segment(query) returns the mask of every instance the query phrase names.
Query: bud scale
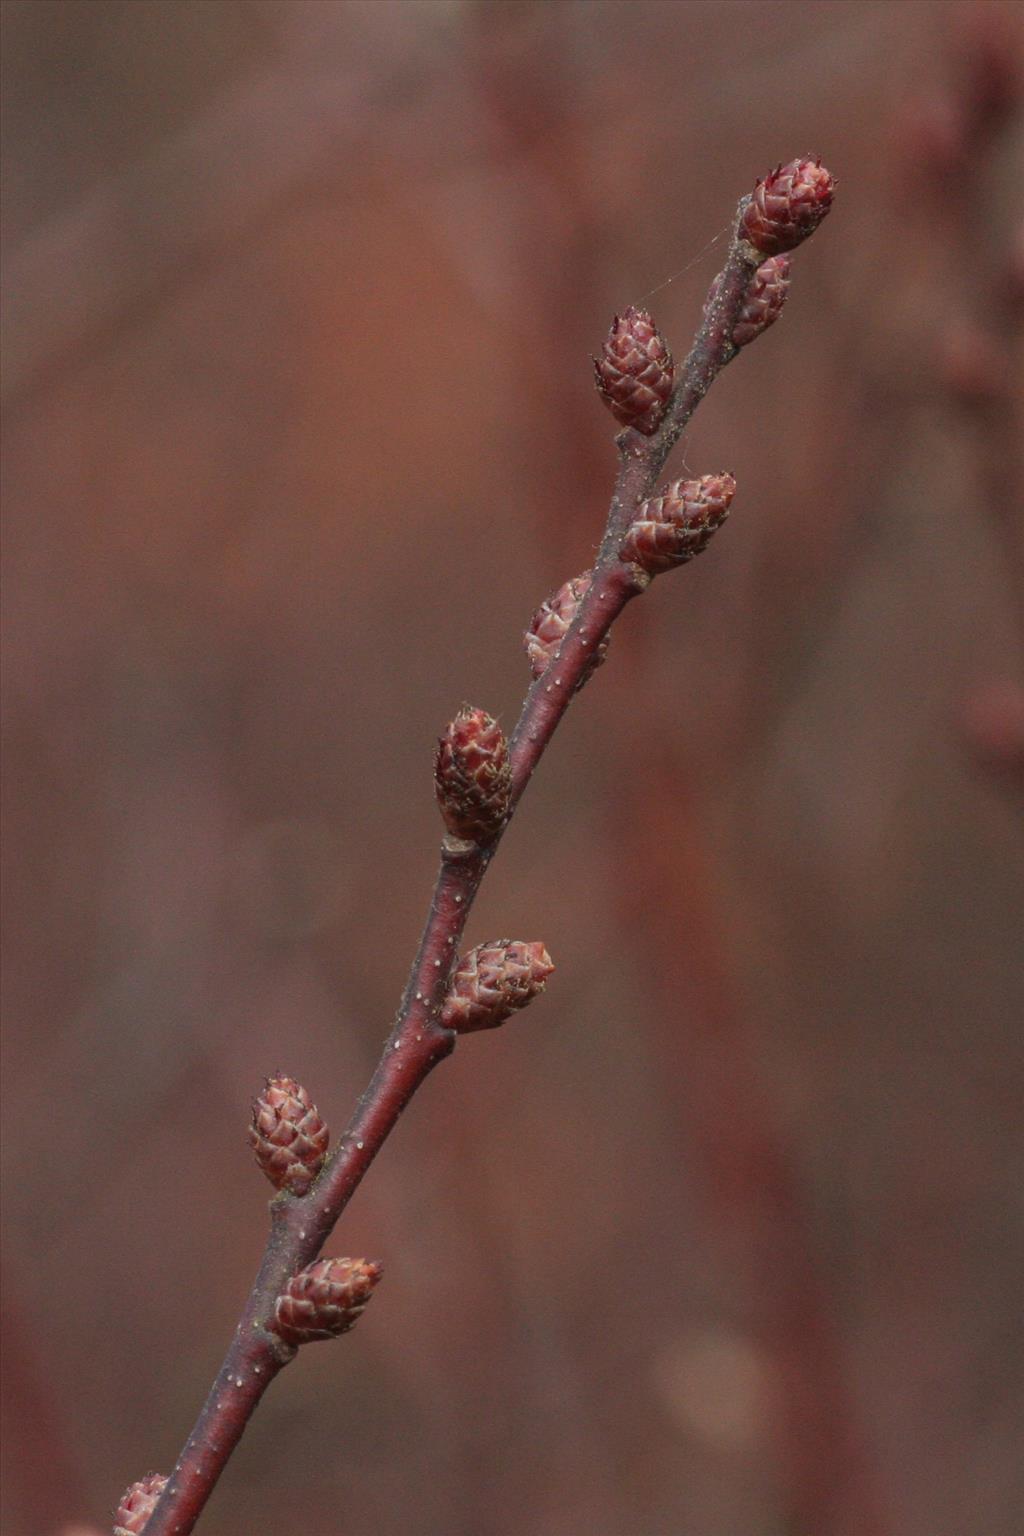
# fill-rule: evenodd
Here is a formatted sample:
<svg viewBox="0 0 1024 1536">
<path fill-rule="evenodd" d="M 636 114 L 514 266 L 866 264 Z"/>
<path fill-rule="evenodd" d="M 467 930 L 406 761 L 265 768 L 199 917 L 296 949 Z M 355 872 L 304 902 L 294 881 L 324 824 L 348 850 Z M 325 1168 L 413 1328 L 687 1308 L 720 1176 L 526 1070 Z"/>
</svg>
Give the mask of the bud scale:
<svg viewBox="0 0 1024 1536">
<path fill-rule="evenodd" d="M 688 561 L 704 550 L 713 534 L 726 518 L 735 492 L 735 481 L 731 475 L 723 473 L 670 484 L 657 496 L 642 503 L 621 547 L 620 554 L 624 560 L 633 562 L 652 575 Z"/>
<path fill-rule="evenodd" d="M 449 832 L 459 839 L 480 843 L 490 843 L 501 830 L 509 814 L 511 789 L 511 766 L 506 738 L 494 719 L 484 711 L 466 706 L 456 716 L 439 741 L 435 762 L 435 786 L 440 809 Z"/>
<path fill-rule="evenodd" d="M 758 181 L 740 221 L 740 235 L 766 255 L 775 255 L 791 250 L 812 234 L 829 210 L 833 199 L 835 183 L 830 173 L 821 163 L 820 159 L 800 158 L 776 168 Z"/>
<path fill-rule="evenodd" d="M 359 1318 L 382 1274 L 382 1267 L 378 1262 L 349 1258 L 321 1258 L 291 1278 L 276 1303 L 273 1327 L 280 1337 L 293 1346 L 339 1336 L 349 1330 Z"/>
<path fill-rule="evenodd" d="M 646 310 L 631 306 L 620 315 L 615 316 L 600 359 L 594 359 L 595 377 L 597 388 L 617 420 L 647 436 L 655 432 L 663 419 L 672 388 L 674 365 L 668 346 Z"/>
<path fill-rule="evenodd" d="M 116 1511 L 114 1536 L 140 1536 L 144 1529 L 168 1480 L 164 1475 L 149 1472 L 145 1477 L 129 1486 L 123 1494 Z"/>
<path fill-rule="evenodd" d="M 737 348 L 746 345 L 775 323 L 781 314 L 788 296 L 790 281 L 791 258 L 787 253 L 769 258 L 759 265 L 747 287 L 733 331 L 732 339 Z"/>
<path fill-rule="evenodd" d="M 523 638 L 533 676 L 538 679 L 546 671 L 573 621 L 583 598 L 591 583 L 591 572 L 587 571 L 565 583 L 540 606 Z M 605 660 L 609 641 L 607 634 L 597 647 L 578 686 L 587 680 L 595 668 Z"/>
<path fill-rule="evenodd" d="M 277 1074 L 267 1080 L 263 1093 L 254 1100 L 249 1137 L 257 1161 L 272 1184 L 297 1196 L 305 1194 L 323 1165 L 329 1141 L 329 1132 L 305 1088 L 289 1077 Z"/>
<path fill-rule="evenodd" d="M 462 957 L 451 980 L 449 992 L 441 1013 L 441 1023 L 460 1034 L 499 1026 L 514 1012 L 522 1008 L 541 992 L 554 968 L 549 955 L 541 941 L 527 942 L 502 939 L 479 946 Z"/>
</svg>

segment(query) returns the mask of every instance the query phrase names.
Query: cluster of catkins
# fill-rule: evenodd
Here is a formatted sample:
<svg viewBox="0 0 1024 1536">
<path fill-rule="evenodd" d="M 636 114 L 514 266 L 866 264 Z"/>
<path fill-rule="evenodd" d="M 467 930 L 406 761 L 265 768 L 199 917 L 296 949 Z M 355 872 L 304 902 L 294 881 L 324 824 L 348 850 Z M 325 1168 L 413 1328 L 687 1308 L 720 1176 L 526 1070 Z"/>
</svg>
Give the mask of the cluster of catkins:
<svg viewBox="0 0 1024 1536">
<path fill-rule="evenodd" d="M 739 233 L 753 270 L 731 331 L 734 352 L 750 343 L 779 319 L 788 295 L 791 266 L 790 252 L 813 232 L 829 210 L 834 192 L 833 178 L 817 159 L 803 158 L 774 170 L 758 182 L 741 215 Z M 500 835 L 511 809 L 511 767 L 507 740 L 495 720 L 481 709 L 463 707 L 440 740 L 435 767 L 438 800 L 450 838 L 461 844 L 489 846 Z M 701 552 L 727 517 L 736 486 L 729 473 L 672 481 L 639 505 L 619 547 L 618 556 L 648 578 L 688 561 Z M 667 343 L 646 311 L 632 306 L 615 318 L 600 358 L 594 361 L 597 388 L 619 423 L 646 438 L 655 435 L 670 416 L 677 369 Z M 592 582 L 589 570 L 567 582 L 539 607 L 524 638 L 532 673 L 537 680 L 550 668 Z M 707 319 L 714 320 L 721 286 L 717 278 L 704 305 Z M 606 636 L 596 646 L 584 679 L 605 659 Z"/>
<path fill-rule="evenodd" d="M 776 169 L 758 183 L 741 216 L 740 235 L 761 259 L 750 279 L 731 333 L 732 348 L 743 348 L 776 322 L 785 306 L 790 280 L 790 251 L 815 230 L 831 204 L 834 181 L 818 160 L 801 159 Z M 467 706 L 459 711 L 439 741 L 435 762 L 436 792 L 452 856 L 489 848 L 499 838 L 512 810 L 512 767 L 508 742 L 498 723 L 485 711 Z M 698 555 L 727 517 L 736 486 L 731 474 L 721 473 L 672 482 L 640 504 L 617 552 L 647 580 Z M 595 369 L 597 388 L 619 423 L 647 438 L 657 433 L 670 415 L 676 370 L 668 345 L 647 312 L 631 306 L 615 318 Z M 541 992 L 554 968 L 543 943 L 498 939 L 474 948 L 456 964 L 438 1020 L 442 1027 L 461 1034 L 497 1027 Z M 309 1193 L 327 1160 L 329 1131 L 304 1086 L 277 1073 L 254 1102 L 249 1136 L 258 1164 L 277 1190 L 300 1199 Z M 293 1276 L 277 1300 L 271 1325 L 287 1355 L 303 1343 L 337 1337 L 355 1325 L 381 1276 L 381 1265 L 364 1259 L 322 1257 Z M 534 679 L 540 679 L 550 668 L 592 582 L 591 571 L 570 579 L 539 607 L 523 639 Z M 116 1510 L 115 1536 L 140 1536 L 168 1480 L 153 1472 L 129 1487 Z M 582 682 L 604 661 L 608 638 L 599 638 Z M 705 313 L 711 319 L 720 296 L 717 278 L 706 300 Z"/>
<path fill-rule="evenodd" d="M 813 232 L 829 210 L 834 192 L 834 180 L 819 160 L 803 158 L 777 168 L 759 181 L 741 216 L 739 235 L 761 259 L 750 279 L 730 336 L 735 351 L 749 344 L 779 319 L 788 296 L 791 270 L 790 252 Z M 651 577 L 690 560 L 705 549 L 715 531 L 726 519 L 735 490 L 734 477 L 724 473 L 673 482 L 642 503 L 619 549 L 620 556 Z M 669 415 L 675 380 L 675 365 L 667 343 L 646 311 L 632 306 L 615 318 L 601 355 L 594 363 L 597 388 L 618 421 L 646 438 L 658 432 Z M 712 319 L 720 297 L 720 280 L 716 278 L 706 299 L 705 314 Z"/>
</svg>

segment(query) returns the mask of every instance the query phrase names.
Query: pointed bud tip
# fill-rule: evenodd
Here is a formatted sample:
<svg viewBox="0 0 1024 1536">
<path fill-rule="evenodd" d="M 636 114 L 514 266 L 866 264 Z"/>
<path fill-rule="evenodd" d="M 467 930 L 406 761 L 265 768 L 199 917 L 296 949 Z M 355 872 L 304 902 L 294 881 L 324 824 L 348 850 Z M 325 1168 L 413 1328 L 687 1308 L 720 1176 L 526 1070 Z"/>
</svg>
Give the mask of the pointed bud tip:
<svg viewBox="0 0 1024 1536">
<path fill-rule="evenodd" d="M 169 1480 L 166 1476 L 154 1472 L 131 1484 L 124 1492 L 115 1513 L 115 1536 L 141 1536 L 158 1500 Z"/>
<path fill-rule="evenodd" d="M 258 1164 L 272 1184 L 297 1196 L 305 1195 L 323 1166 L 329 1143 L 330 1133 L 306 1089 L 294 1079 L 280 1072 L 266 1079 L 263 1091 L 253 1100 L 249 1140 Z"/>
<path fill-rule="evenodd" d="M 453 975 L 441 1016 L 441 1025 L 458 1033 L 467 1033 L 499 1026 L 514 1012 L 524 1007 L 544 990 L 547 980 L 555 968 L 543 942 L 499 939 L 476 947 L 461 959 Z"/>
<path fill-rule="evenodd" d="M 835 180 L 819 158 L 803 157 L 777 167 L 759 180 L 741 218 L 739 233 L 758 250 L 769 256 L 789 252 L 811 235 L 829 211 L 835 192 Z"/>
<path fill-rule="evenodd" d="M 669 348 L 648 311 L 632 304 L 614 318 L 600 358 L 594 360 L 596 386 L 619 423 L 649 437 L 661 424 L 672 389 L 675 367 Z"/>
<path fill-rule="evenodd" d="M 555 969 L 549 953 L 542 941 L 524 942 L 522 946 L 528 957 L 539 984 L 543 985 Z"/>
<path fill-rule="evenodd" d="M 275 1303 L 274 1330 L 294 1348 L 301 1344 L 340 1336 L 354 1326 L 383 1274 L 383 1266 L 377 1261 L 355 1258 L 320 1258 L 293 1277 Z"/>
<path fill-rule="evenodd" d="M 464 704 L 439 740 L 435 758 L 435 787 L 439 806 L 449 834 L 465 841 L 488 844 L 498 835 L 508 817 L 511 799 L 511 766 L 506 737 L 495 719 L 483 710 Z"/>
<path fill-rule="evenodd" d="M 620 549 L 620 558 L 639 566 L 651 576 L 688 562 L 703 551 L 713 535 L 726 519 L 736 490 L 736 480 L 728 471 L 671 483 L 656 496 L 642 503 Z"/>
</svg>

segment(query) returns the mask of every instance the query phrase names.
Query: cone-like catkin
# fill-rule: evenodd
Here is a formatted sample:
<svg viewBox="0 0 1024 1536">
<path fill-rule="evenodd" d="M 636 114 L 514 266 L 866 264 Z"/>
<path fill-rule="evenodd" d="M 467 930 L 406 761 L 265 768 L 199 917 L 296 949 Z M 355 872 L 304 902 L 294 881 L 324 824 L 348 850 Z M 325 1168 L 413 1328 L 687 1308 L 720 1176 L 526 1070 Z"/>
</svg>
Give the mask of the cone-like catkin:
<svg viewBox="0 0 1024 1536">
<path fill-rule="evenodd" d="M 587 571 L 565 583 L 539 607 L 523 637 L 533 676 L 538 679 L 546 671 L 575 616 L 583 597 L 591 584 L 591 572 Z M 595 651 L 580 685 L 606 657 L 610 637 L 605 636 Z"/>
<path fill-rule="evenodd" d="M 759 180 L 741 219 L 740 234 L 765 255 L 776 255 L 793 249 L 811 234 L 829 211 L 834 195 L 834 179 L 819 159 L 801 158 L 775 169 Z"/>
<path fill-rule="evenodd" d="M 439 807 L 449 832 L 458 839 L 487 844 L 496 837 L 508 817 L 511 787 L 511 767 L 505 735 L 492 717 L 482 710 L 465 706 L 456 716 L 439 742 L 435 763 L 435 783 Z"/>
<path fill-rule="evenodd" d="M 114 1536 L 140 1536 L 168 1480 L 164 1475 L 151 1473 L 129 1486 L 123 1494 L 115 1514 L 115 1527 Z"/>
<path fill-rule="evenodd" d="M 451 981 L 449 992 L 441 1013 L 441 1022 L 445 1027 L 461 1033 L 496 1027 L 543 990 L 554 967 L 544 945 L 538 941 L 528 943 L 502 939 L 478 946 L 461 959 Z"/>
<path fill-rule="evenodd" d="M 652 575 L 686 562 L 704 550 L 713 534 L 726 518 L 735 492 L 735 481 L 731 475 L 725 473 L 672 483 L 657 496 L 642 503 L 621 547 L 622 559 L 633 562 Z"/>
<path fill-rule="evenodd" d="M 790 281 L 791 259 L 787 253 L 769 258 L 758 266 L 747 288 L 732 334 L 733 343 L 738 347 L 746 346 L 775 322 L 781 314 L 788 296 Z"/>
<path fill-rule="evenodd" d="M 382 1266 L 374 1261 L 346 1258 L 321 1258 L 294 1276 L 276 1301 L 274 1329 L 286 1342 L 295 1346 L 312 1341 L 336 1337 L 348 1331 L 359 1318 L 382 1274 Z"/>
<path fill-rule="evenodd" d="M 618 421 L 648 436 L 653 434 L 661 423 L 672 388 L 674 365 L 668 346 L 647 311 L 631 306 L 620 316 L 615 316 L 600 359 L 594 361 L 597 388 Z"/>
<path fill-rule="evenodd" d="M 257 1161 L 270 1181 L 279 1189 L 286 1189 L 296 1196 L 305 1194 L 323 1165 L 329 1141 L 329 1132 L 305 1088 L 289 1077 L 276 1075 L 268 1079 L 262 1094 L 254 1100 L 249 1136 Z"/>
<path fill-rule="evenodd" d="M 767 259 L 758 266 L 746 290 L 732 333 L 732 341 L 737 348 L 747 345 L 775 322 L 781 314 L 788 296 L 790 282 L 791 258 L 787 253 Z M 716 277 L 709 291 L 705 306 L 706 311 L 715 302 L 720 289 L 720 277 Z"/>
</svg>

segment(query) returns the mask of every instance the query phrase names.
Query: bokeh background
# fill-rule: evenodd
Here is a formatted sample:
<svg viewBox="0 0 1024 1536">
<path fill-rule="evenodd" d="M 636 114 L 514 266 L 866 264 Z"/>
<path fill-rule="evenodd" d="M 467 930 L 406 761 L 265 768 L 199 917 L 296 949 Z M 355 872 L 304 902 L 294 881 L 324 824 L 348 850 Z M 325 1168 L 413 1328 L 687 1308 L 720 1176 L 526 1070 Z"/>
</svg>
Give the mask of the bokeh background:
<svg viewBox="0 0 1024 1536">
<path fill-rule="evenodd" d="M 468 1039 L 417 1100 L 347 1214 L 331 1249 L 381 1257 L 388 1277 L 358 1330 L 341 1345 L 312 1349 L 273 1387 L 204 1518 L 210 1536 L 248 1536 L 279 1516 L 304 1529 L 457 1536 L 1013 1536 L 1024 1528 L 1021 1178 L 1024 634 L 1019 398 L 1024 260 L 1020 67 L 1024 14 L 1016 5 L 256 0 L 7 0 L 5 24 L 6 1343 L 4 1532 L 16 1536 L 102 1529 L 125 1482 L 173 1462 L 224 1349 L 263 1242 L 267 1191 L 245 1147 L 248 1099 L 268 1069 L 298 1075 L 339 1132 L 386 1033 L 423 916 L 439 837 L 429 771 L 433 739 L 463 699 L 514 721 L 527 673 L 518 638 L 538 600 L 593 558 L 614 469 L 613 425 L 593 393 L 589 362 L 615 309 L 644 298 L 684 354 L 738 197 L 777 160 L 820 152 L 841 183 L 834 214 L 798 256 L 786 317 L 719 380 L 684 441 L 680 464 L 737 473 L 735 514 L 708 554 L 628 610 L 608 665 L 572 710 L 496 863 L 468 935 L 544 937 L 560 966 L 545 998 L 500 1033 Z"/>
</svg>

